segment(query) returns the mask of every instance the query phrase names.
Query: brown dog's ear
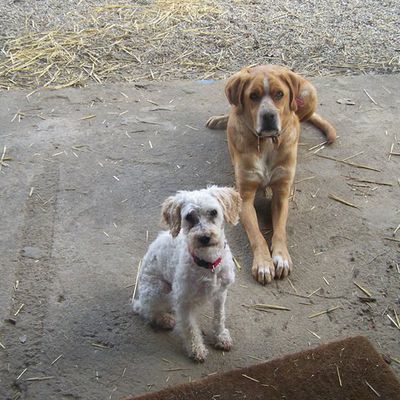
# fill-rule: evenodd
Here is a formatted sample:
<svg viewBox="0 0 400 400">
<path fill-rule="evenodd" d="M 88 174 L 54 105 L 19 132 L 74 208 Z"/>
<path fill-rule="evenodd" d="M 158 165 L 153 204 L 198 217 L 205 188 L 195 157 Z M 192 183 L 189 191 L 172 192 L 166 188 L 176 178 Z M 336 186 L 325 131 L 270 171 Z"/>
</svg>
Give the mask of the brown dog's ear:
<svg viewBox="0 0 400 400">
<path fill-rule="evenodd" d="M 286 83 L 289 88 L 290 94 L 290 110 L 296 112 L 298 108 L 296 98 L 299 96 L 300 82 L 298 75 L 293 72 L 289 70 L 288 70 L 283 73 L 281 77 L 284 82 Z"/>
<path fill-rule="evenodd" d="M 223 210 L 225 220 L 229 223 L 235 225 L 239 222 L 239 215 L 241 208 L 242 201 L 240 195 L 235 189 L 227 187 L 220 187 L 214 186 L 209 189 L 212 195 L 217 198 L 221 205 Z"/>
<path fill-rule="evenodd" d="M 225 93 L 228 100 L 230 104 L 236 106 L 239 114 L 243 111 L 243 92 L 246 86 L 249 81 L 250 75 L 248 70 L 244 69 L 237 73 L 232 76 L 228 81 L 225 87 Z"/>
<path fill-rule="evenodd" d="M 169 225 L 171 236 L 175 237 L 179 234 L 181 227 L 181 203 L 176 196 L 169 196 L 164 202 L 162 206 L 162 218 L 165 223 Z"/>
</svg>

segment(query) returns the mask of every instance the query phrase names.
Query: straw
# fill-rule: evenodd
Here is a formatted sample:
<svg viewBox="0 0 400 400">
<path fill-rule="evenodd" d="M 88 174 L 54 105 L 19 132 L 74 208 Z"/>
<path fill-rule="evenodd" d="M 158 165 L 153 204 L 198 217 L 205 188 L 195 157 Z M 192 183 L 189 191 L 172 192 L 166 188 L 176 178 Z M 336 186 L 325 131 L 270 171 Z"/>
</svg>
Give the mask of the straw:
<svg viewBox="0 0 400 400">
<path fill-rule="evenodd" d="M 58 18 L 38 24 L 23 33 L 3 39 L 3 50 L 0 60 L 0 90 L 15 87 L 33 88 L 44 87 L 55 89 L 119 80 L 134 82 L 146 80 L 195 79 L 224 79 L 243 66 L 259 61 L 284 64 L 303 74 L 312 75 L 362 74 L 372 71 L 380 73 L 396 72 L 399 68 L 397 48 L 391 45 L 398 38 L 396 13 L 390 13 L 378 2 L 374 16 L 375 35 L 369 35 L 367 24 L 359 21 L 360 16 L 349 25 L 346 10 L 340 10 L 343 14 L 338 24 L 332 25 L 330 9 L 313 14 L 305 5 L 276 2 L 266 16 L 263 4 L 237 0 L 230 6 L 208 0 L 156 0 L 97 6 L 81 6 L 79 1 L 70 12 L 61 17 L 65 24 L 61 25 Z M 344 46 L 326 46 L 326 30 L 320 27 L 325 25 L 332 35 L 332 42 L 341 41 Z M 264 26 L 268 26 L 268 41 L 259 39 Z M 377 36 L 386 38 L 376 46 Z M 364 90 L 371 100 L 377 103 L 368 92 Z M 51 27 L 41 31 L 41 26 Z M 290 35 L 285 34 L 290 29 Z"/>
<path fill-rule="evenodd" d="M 135 299 L 135 297 L 137 289 L 139 277 L 142 264 L 142 259 L 139 260 L 139 261 L 137 273 L 135 282 L 133 294 L 132 298 Z"/>
</svg>

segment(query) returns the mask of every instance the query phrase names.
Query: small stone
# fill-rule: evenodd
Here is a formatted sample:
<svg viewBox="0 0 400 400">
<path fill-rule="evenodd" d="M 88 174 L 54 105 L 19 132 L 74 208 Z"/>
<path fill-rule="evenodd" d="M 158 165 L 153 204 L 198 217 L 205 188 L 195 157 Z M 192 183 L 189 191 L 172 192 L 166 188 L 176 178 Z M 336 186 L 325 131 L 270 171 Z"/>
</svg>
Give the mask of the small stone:
<svg viewBox="0 0 400 400">
<path fill-rule="evenodd" d="M 27 339 L 27 336 L 25 335 L 23 335 L 19 337 L 19 339 L 21 343 L 25 343 Z"/>
</svg>

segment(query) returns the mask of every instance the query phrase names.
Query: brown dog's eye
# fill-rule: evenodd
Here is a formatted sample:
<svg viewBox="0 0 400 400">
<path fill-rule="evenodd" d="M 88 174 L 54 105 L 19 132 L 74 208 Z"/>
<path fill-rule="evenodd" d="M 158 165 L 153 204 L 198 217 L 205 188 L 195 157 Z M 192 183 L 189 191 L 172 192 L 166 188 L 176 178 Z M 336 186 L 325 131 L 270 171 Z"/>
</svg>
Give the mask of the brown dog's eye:
<svg viewBox="0 0 400 400">
<path fill-rule="evenodd" d="M 274 97 L 276 101 L 277 100 L 283 99 L 282 98 L 284 95 L 282 91 L 278 91 L 275 95 Z"/>
<path fill-rule="evenodd" d="M 218 213 L 216 209 L 212 209 L 209 213 L 211 217 L 216 217 Z"/>
<path fill-rule="evenodd" d="M 255 93 L 251 93 L 250 95 L 250 99 L 253 101 L 259 101 L 260 99 L 260 98 L 259 94 L 254 92 Z"/>
</svg>

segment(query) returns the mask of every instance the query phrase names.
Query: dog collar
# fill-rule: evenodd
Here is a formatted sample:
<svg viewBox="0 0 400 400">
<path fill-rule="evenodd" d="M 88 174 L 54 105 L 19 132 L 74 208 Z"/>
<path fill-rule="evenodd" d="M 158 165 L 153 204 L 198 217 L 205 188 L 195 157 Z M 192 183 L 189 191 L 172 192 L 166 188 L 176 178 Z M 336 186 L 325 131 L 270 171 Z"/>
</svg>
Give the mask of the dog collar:
<svg viewBox="0 0 400 400">
<path fill-rule="evenodd" d="M 215 270 L 221 262 L 222 261 L 222 257 L 221 256 L 218 258 L 213 262 L 209 262 L 199 258 L 195 255 L 192 252 L 191 255 L 195 264 L 199 266 L 210 270 L 213 272 L 215 271 Z"/>
<path fill-rule="evenodd" d="M 260 141 L 264 139 L 271 139 L 274 144 L 276 144 L 278 143 L 278 139 L 281 133 L 282 132 L 279 132 L 276 134 L 275 135 L 263 136 L 260 137 L 257 133 L 252 127 L 248 125 L 246 121 L 244 119 L 244 123 L 247 128 L 248 129 L 254 134 L 257 140 L 257 149 L 259 154 L 260 152 Z"/>
<path fill-rule="evenodd" d="M 304 99 L 300 97 L 296 97 L 295 100 L 298 107 L 301 108 L 304 106 Z"/>
</svg>

